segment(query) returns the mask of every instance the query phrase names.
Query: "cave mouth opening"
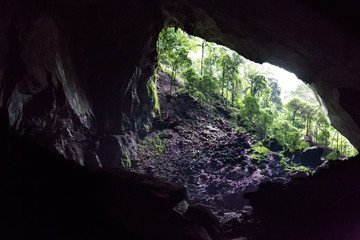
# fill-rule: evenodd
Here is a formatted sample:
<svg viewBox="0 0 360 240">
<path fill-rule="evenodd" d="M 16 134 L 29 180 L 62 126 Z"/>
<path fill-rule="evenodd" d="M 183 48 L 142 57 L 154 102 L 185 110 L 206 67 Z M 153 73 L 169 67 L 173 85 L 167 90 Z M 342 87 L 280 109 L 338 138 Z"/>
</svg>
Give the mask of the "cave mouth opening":
<svg viewBox="0 0 360 240">
<path fill-rule="evenodd" d="M 293 74 L 268 63 L 258 64 L 246 59 L 235 52 L 225 47 L 188 34 L 181 29 L 165 28 L 160 32 L 157 43 L 158 65 L 154 75 L 147 84 L 148 90 L 152 98 L 154 121 L 147 126 L 145 135 L 138 145 L 138 165 L 134 170 L 187 186 L 189 199 L 192 204 L 200 203 L 210 208 L 223 222 L 242 214 L 248 203 L 242 196 L 245 192 L 255 191 L 260 183 L 270 181 L 286 183 L 293 177 L 305 177 L 314 173 L 318 167 L 328 160 L 343 159 L 356 155 L 358 151 L 330 124 L 325 108 L 321 106 L 319 97 L 304 83 Z M 186 207 L 186 203 L 182 203 L 180 208 Z"/>
</svg>

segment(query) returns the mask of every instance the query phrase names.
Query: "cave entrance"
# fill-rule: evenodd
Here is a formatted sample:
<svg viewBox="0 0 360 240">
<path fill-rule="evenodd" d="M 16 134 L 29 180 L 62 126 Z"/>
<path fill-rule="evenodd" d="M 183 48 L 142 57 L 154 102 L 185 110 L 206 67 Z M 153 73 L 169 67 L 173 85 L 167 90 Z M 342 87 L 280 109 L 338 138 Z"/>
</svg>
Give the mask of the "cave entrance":
<svg viewBox="0 0 360 240">
<path fill-rule="evenodd" d="M 305 177 L 314 173 L 317 167 L 323 164 L 325 160 L 345 159 L 358 153 L 348 140 L 332 127 L 326 114 L 319 103 L 320 99 L 313 91 L 293 74 L 267 63 L 261 65 L 248 60 L 228 48 L 189 35 L 180 29 L 166 28 L 161 31 L 157 44 L 159 62 L 155 74 L 148 82 L 148 90 L 152 97 L 154 121 L 147 126 L 145 136 L 138 146 L 139 163 L 135 170 L 187 186 L 190 202 L 203 204 L 211 208 L 223 221 L 235 217 L 248 202 L 242 198 L 243 193 L 256 190 L 261 182 L 269 181 L 286 182 L 296 175 Z"/>
</svg>

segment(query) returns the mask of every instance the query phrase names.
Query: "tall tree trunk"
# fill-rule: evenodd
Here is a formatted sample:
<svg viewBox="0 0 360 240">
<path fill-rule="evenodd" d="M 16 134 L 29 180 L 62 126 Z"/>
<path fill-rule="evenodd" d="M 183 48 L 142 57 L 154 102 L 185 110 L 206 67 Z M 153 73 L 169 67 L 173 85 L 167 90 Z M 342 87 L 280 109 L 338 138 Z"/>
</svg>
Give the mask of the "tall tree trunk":
<svg viewBox="0 0 360 240">
<path fill-rule="evenodd" d="M 340 153 L 344 152 L 343 151 L 343 138 L 341 138 L 340 141 Z"/>
<path fill-rule="evenodd" d="M 225 81 L 225 68 L 223 65 L 222 83 L 222 97 L 224 97 L 224 93 Z"/>
<path fill-rule="evenodd" d="M 332 144 L 335 139 L 336 132 L 335 130 L 332 138 L 332 142 L 330 138 L 330 142 L 329 144 L 330 146 L 331 142 Z"/>
<path fill-rule="evenodd" d="M 233 106 L 235 95 L 234 97 L 235 93 L 235 85 L 233 82 L 232 86 L 233 86 L 232 94 L 231 98 L 232 96 L 232 102 L 231 102 Z"/>
<path fill-rule="evenodd" d="M 309 114 L 306 119 L 307 119 L 306 126 L 306 135 L 310 135 L 311 129 L 310 130 L 311 126 L 311 117 Z"/>
<path fill-rule="evenodd" d="M 203 77 L 203 66 L 204 52 L 205 44 L 205 40 L 204 40 L 201 45 L 202 46 L 202 50 L 201 63 L 201 69 L 200 76 Z"/>
<path fill-rule="evenodd" d="M 227 79 L 226 88 L 227 92 L 226 90 L 226 99 L 228 102 L 228 98 L 229 86 L 228 88 L 229 83 L 229 79 Z"/>
</svg>

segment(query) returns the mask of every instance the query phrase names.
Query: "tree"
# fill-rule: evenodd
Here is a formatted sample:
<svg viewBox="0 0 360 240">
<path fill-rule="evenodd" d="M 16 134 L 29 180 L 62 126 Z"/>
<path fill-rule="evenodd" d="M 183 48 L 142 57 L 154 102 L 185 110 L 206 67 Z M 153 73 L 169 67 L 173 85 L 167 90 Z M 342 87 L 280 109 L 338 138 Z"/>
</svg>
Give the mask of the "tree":
<svg viewBox="0 0 360 240">
<path fill-rule="evenodd" d="M 243 63 L 243 60 L 240 55 L 235 52 L 233 52 L 232 55 L 232 59 L 233 59 L 230 73 L 232 89 L 231 90 L 231 103 L 234 104 L 235 97 L 238 93 L 241 86 L 241 80 L 239 76 L 239 65 Z"/>
<path fill-rule="evenodd" d="M 223 54 L 220 60 L 220 64 L 222 69 L 222 94 L 220 95 L 224 96 L 224 92 L 225 88 L 228 83 L 229 80 L 230 70 L 232 67 L 233 63 L 231 55 L 228 53 L 224 53 L 226 54 Z"/>
<path fill-rule="evenodd" d="M 242 117 L 245 121 L 245 125 L 246 125 L 251 129 L 253 129 L 256 124 L 255 123 L 255 119 L 260 113 L 260 107 L 259 103 L 258 98 L 254 97 L 249 94 L 247 94 L 244 99 L 242 108 L 240 109 L 240 113 Z"/>
<path fill-rule="evenodd" d="M 184 85 L 186 90 L 188 91 L 190 95 L 194 96 L 195 93 L 198 89 L 200 81 L 200 78 L 193 68 L 190 68 L 183 73 L 183 77 L 187 80 Z"/>
<path fill-rule="evenodd" d="M 299 130 L 286 120 L 282 119 L 282 120 L 278 121 L 273 130 L 274 136 L 282 146 L 284 146 L 290 150 L 292 152 L 296 150 L 301 149 L 307 146 L 309 146 L 301 139 L 301 135 L 299 131 Z"/>
<path fill-rule="evenodd" d="M 260 75 L 255 75 L 252 79 L 251 83 L 250 92 L 252 96 L 260 95 L 260 93 L 268 87 L 267 81 L 265 77 L 266 76 Z"/>
<path fill-rule="evenodd" d="M 260 111 L 258 115 L 256 117 L 256 127 L 255 129 L 257 134 L 260 139 L 262 139 L 266 137 L 268 132 L 271 128 L 273 121 L 274 120 L 272 112 L 269 109 L 265 110 L 260 109 Z"/>
<path fill-rule="evenodd" d="M 320 108 L 314 116 L 313 126 L 314 130 L 314 135 L 313 133 L 315 143 L 326 145 L 329 145 L 330 133 L 329 129 L 330 125 L 330 124 L 326 116 Z"/>
<path fill-rule="evenodd" d="M 199 86 L 199 91 L 201 91 L 204 95 L 207 98 L 211 98 L 211 94 L 216 90 L 216 81 L 213 77 L 212 79 L 208 74 L 206 74 L 201 78 Z"/>
<path fill-rule="evenodd" d="M 302 107 L 302 113 L 306 121 L 306 136 L 311 136 L 311 125 L 313 116 L 315 115 L 318 110 L 314 106 L 309 104 L 310 103 L 304 103 L 304 105 Z"/>
<path fill-rule="evenodd" d="M 286 109 L 290 112 L 292 117 L 291 118 L 292 123 L 295 127 L 295 123 L 296 117 L 299 113 L 300 114 L 303 109 L 304 104 L 301 100 L 297 98 L 292 98 L 286 105 Z"/>
<path fill-rule="evenodd" d="M 186 68 L 191 66 L 191 60 L 188 56 L 189 51 L 192 47 L 190 43 L 188 35 L 180 29 L 175 30 L 174 28 L 166 28 L 161 31 L 159 35 L 158 46 L 159 57 L 160 62 L 167 63 L 170 67 L 172 71 L 171 77 L 170 92 L 171 95 L 172 91 L 172 85 L 174 85 L 177 73 L 180 68 Z"/>
<path fill-rule="evenodd" d="M 202 53 L 201 58 L 201 64 L 200 77 L 203 77 L 203 70 L 204 56 L 204 52 L 206 44 L 206 42 L 204 39 L 201 45 L 201 49 Z"/>
<path fill-rule="evenodd" d="M 265 92 L 267 92 L 268 94 L 270 87 L 269 89 L 268 81 L 265 75 L 266 72 L 255 64 L 253 63 L 248 63 L 243 65 L 244 70 L 243 71 L 246 79 L 248 83 L 248 87 L 244 90 L 247 92 L 248 90 L 252 96 L 256 96 L 261 97 L 259 96 Z"/>
<path fill-rule="evenodd" d="M 204 57 L 204 63 L 203 70 L 204 74 L 208 74 L 210 78 L 216 77 L 215 76 L 215 72 L 217 72 L 219 70 L 216 63 L 219 62 L 220 55 L 219 50 L 220 52 L 219 47 L 214 46 L 214 44 L 208 43 L 206 43 L 206 47 L 205 49 L 207 52 Z"/>
<path fill-rule="evenodd" d="M 184 68 L 192 66 L 191 65 L 191 59 L 187 57 L 189 51 L 184 47 L 181 46 L 181 47 L 175 49 L 169 53 L 169 56 L 170 64 L 172 68 L 172 73 L 170 91 L 170 95 L 171 93 L 171 86 L 173 86 L 175 84 L 176 74 L 179 69 L 179 68 L 184 67 Z"/>
<path fill-rule="evenodd" d="M 279 85 L 278 80 L 274 78 L 269 78 L 270 85 L 269 83 L 269 85 L 271 89 L 271 92 L 270 101 L 274 103 L 276 108 L 278 111 L 281 110 L 282 106 L 282 101 L 280 96 L 281 94 L 281 89 Z"/>
<path fill-rule="evenodd" d="M 316 96 L 315 95 L 312 89 L 310 89 L 307 85 L 303 84 L 301 84 L 297 86 L 295 90 L 290 92 L 290 97 L 294 98 L 298 98 L 302 100 L 306 101 L 310 103 L 314 103 L 317 102 Z"/>
</svg>

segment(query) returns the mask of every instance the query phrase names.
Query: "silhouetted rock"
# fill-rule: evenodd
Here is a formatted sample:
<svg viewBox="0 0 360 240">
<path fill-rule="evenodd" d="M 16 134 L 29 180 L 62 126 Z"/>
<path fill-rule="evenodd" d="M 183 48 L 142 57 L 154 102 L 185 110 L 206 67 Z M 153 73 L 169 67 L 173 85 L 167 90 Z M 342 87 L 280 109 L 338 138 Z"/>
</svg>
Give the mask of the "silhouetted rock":
<svg viewBox="0 0 360 240">
<path fill-rule="evenodd" d="M 258 191 L 253 193 L 247 193 L 244 197 L 248 199 L 253 207 L 254 215 L 261 222 L 258 233 L 253 235 L 253 239 L 269 239 L 269 236 L 274 236 L 274 239 L 284 240 L 319 239 L 359 239 L 360 235 L 357 227 L 360 223 L 358 216 L 360 215 L 360 191 L 357 190 L 360 179 L 357 173 L 360 166 L 359 156 L 347 161 L 331 161 L 328 168 L 321 169 L 318 173 L 307 178 L 296 179 L 286 185 L 274 183 L 265 183 L 261 184 Z"/>
<path fill-rule="evenodd" d="M 313 146 L 305 149 L 301 152 L 296 152 L 293 156 L 292 160 L 296 163 L 304 165 L 310 167 L 314 169 L 319 166 L 323 163 L 323 160 L 321 159 L 323 152 L 323 148 L 317 146 Z"/>
<path fill-rule="evenodd" d="M 283 147 L 278 143 L 277 139 L 271 139 L 269 142 L 269 148 L 270 150 L 275 152 L 283 150 Z"/>
<path fill-rule="evenodd" d="M 201 204 L 198 204 L 194 206 L 189 206 L 188 210 L 186 211 L 185 215 L 193 220 L 197 223 L 204 227 L 207 231 L 210 237 L 214 240 L 219 240 L 221 239 L 222 229 L 218 220 L 216 216 L 214 216 L 212 212 Z"/>
</svg>

